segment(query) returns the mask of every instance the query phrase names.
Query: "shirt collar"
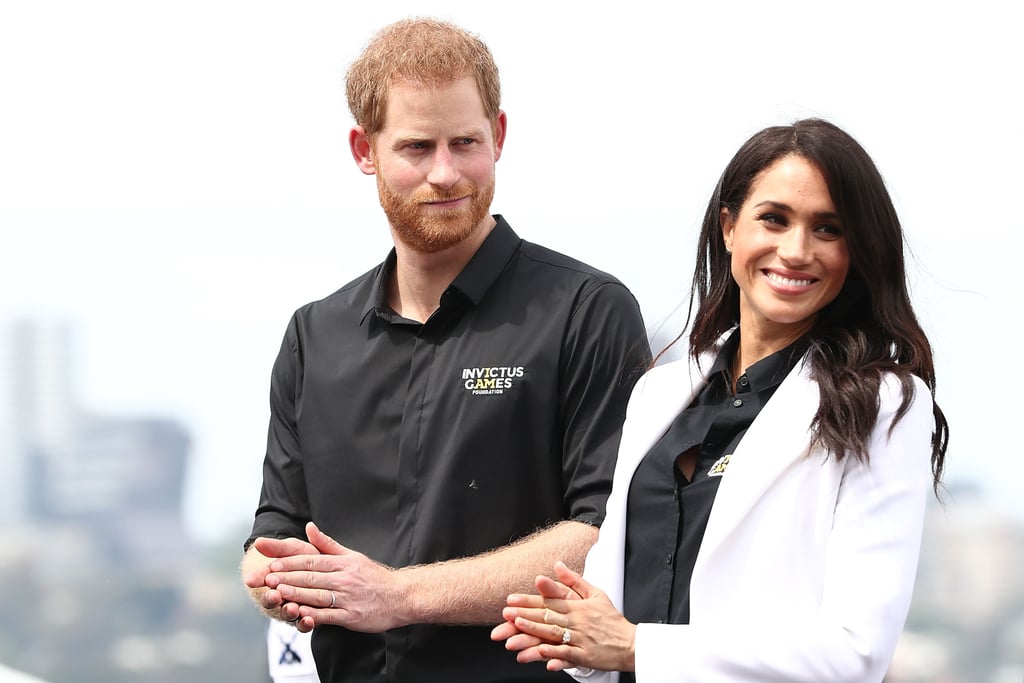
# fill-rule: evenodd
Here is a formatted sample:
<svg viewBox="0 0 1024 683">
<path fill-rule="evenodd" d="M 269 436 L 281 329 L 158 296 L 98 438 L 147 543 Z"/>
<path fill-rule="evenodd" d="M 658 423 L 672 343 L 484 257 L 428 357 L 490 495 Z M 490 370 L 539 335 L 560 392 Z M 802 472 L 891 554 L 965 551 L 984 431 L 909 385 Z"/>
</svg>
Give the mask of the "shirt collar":
<svg viewBox="0 0 1024 683">
<path fill-rule="evenodd" d="M 512 229 L 502 215 L 494 214 L 495 226 L 470 260 L 447 289 L 442 298 L 442 304 L 449 291 L 457 290 L 474 305 L 478 305 L 518 249 L 522 240 Z M 383 263 L 376 269 L 373 286 L 369 298 L 365 304 L 360 323 L 364 323 L 368 315 L 373 312 L 387 320 L 396 317 L 387 304 L 387 284 L 396 265 L 397 259 L 396 250 L 392 248 Z"/>
<path fill-rule="evenodd" d="M 803 356 L 809 345 L 809 339 L 803 337 L 784 348 L 758 361 L 748 368 L 745 373 L 752 390 L 759 391 L 780 384 Z M 726 378 L 731 368 L 732 359 L 739 346 L 740 332 L 738 326 L 724 342 L 708 376 L 714 376 L 720 372 Z"/>
<path fill-rule="evenodd" d="M 452 283 L 451 287 L 458 290 L 475 305 L 479 304 L 488 290 L 495 282 L 519 247 L 522 241 L 501 215 L 495 215 L 496 225 L 474 255 Z"/>
<path fill-rule="evenodd" d="M 363 314 L 360 320 L 360 326 L 364 323 L 371 312 L 376 312 L 378 316 L 385 317 L 389 315 L 394 315 L 387 304 L 387 284 L 397 261 L 396 249 L 392 248 L 381 265 L 377 266 L 373 279 L 373 285 L 370 291 L 369 296 L 364 306 Z"/>
<path fill-rule="evenodd" d="M 708 374 L 708 377 L 713 377 L 720 373 L 727 372 L 731 366 L 732 359 L 737 351 L 739 342 L 739 329 L 737 326 L 721 344 L 718 352 Z"/>
</svg>

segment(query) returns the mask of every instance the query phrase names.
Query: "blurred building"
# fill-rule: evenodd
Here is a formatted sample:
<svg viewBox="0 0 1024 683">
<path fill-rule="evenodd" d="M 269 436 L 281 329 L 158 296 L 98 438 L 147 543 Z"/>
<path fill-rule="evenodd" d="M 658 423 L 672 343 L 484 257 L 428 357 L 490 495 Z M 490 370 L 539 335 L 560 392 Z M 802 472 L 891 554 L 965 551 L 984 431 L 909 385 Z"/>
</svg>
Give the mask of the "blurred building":
<svg viewBox="0 0 1024 683">
<path fill-rule="evenodd" d="M 103 415 L 83 403 L 76 391 L 73 329 L 66 322 L 0 321 L 0 600 L 9 618 L 0 624 L 0 683 L 137 683 L 213 682 L 227 680 L 266 681 L 265 620 L 240 586 L 237 570 L 240 549 L 235 541 L 223 547 L 198 547 L 185 534 L 183 503 L 191 435 L 179 420 L 165 415 Z"/>
<path fill-rule="evenodd" d="M 74 391 L 71 330 L 66 323 L 19 321 L 0 328 L 0 462 L 4 475 L 0 480 L 0 511 L 11 526 L 40 525 L 86 535 L 88 544 L 95 547 L 94 557 L 77 557 L 84 566 L 118 565 L 119 569 L 168 566 L 188 556 L 189 546 L 183 523 L 182 507 L 190 436 L 182 424 L 172 418 L 95 415 L 80 403 Z"/>
<path fill-rule="evenodd" d="M 30 514 L 31 500 L 34 490 L 31 471 L 34 453 L 71 442 L 76 414 L 70 392 L 69 334 L 66 325 L 19 322 L 5 326 L 0 333 L 0 465 L 4 474 L 0 481 L 0 513 L 13 524 L 23 523 Z"/>
<path fill-rule="evenodd" d="M 920 564 L 911 611 L 888 680 L 892 683 L 1003 683 L 1024 681 L 1024 550 L 1024 528 L 1018 520 L 993 506 L 977 487 L 961 484 L 950 487 L 943 504 L 933 503 L 926 517 Z"/>
</svg>

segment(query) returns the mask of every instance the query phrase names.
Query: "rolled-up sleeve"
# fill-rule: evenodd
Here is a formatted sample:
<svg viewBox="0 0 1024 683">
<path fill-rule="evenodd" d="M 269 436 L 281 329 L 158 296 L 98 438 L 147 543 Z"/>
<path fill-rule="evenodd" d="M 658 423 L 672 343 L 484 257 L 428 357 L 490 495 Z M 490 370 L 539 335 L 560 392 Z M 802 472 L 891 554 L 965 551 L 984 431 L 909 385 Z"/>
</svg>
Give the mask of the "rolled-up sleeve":
<svg viewBox="0 0 1024 683">
<path fill-rule="evenodd" d="M 625 286 L 615 281 L 606 281 L 580 293 L 578 303 L 568 323 L 561 366 L 560 418 L 563 429 L 562 468 L 567 518 L 599 526 L 603 521 L 627 402 L 633 386 L 651 361 L 651 352 L 640 310 L 635 298 Z"/>
</svg>

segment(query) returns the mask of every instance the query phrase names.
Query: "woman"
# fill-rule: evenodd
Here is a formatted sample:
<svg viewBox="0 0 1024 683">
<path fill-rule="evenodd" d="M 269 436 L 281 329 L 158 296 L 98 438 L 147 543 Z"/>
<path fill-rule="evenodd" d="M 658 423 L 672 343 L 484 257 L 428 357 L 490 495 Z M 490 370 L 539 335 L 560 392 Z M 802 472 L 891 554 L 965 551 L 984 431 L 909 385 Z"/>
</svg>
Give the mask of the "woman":
<svg viewBox="0 0 1024 683">
<path fill-rule="evenodd" d="M 814 119 L 760 131 L 742 146 L 721 176 L 703 222 L 691 295 L 690 358 L 652 368 L 636 386 L 628 408 L 606 520 L 586 562 L 585 578 L 556 565 L 558 581 L 538 576 L 538 595 L 512 595 L 493 634 L 523 662 L 540 660 L 591 681 L 695 681 L 862 682 L 883 680 L 909 607 L 929 486 L 939 487 L 948 434 L 945 418 L 933 401 L 935 381 L 930 344 L 915 318 L 907 291 L 901 227 L 880 174 L 862 147 L 835 125 Z"/>
</svg>

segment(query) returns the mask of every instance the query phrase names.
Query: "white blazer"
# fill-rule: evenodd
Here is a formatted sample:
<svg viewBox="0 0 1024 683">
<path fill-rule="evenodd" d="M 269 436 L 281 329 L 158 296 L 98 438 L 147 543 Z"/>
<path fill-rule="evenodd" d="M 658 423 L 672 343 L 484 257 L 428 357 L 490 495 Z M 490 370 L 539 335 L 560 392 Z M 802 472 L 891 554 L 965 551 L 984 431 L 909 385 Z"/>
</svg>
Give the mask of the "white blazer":
<svg viewBox="0 0 1024 683">
<path fill-rule="evenodd" d="M 871 683 L 883 680 L 908 612 L 918 561 L 925 505 L 931 483 L 930 460 L 933 422 L 931 394 L 922 380 L 915 380 L 915 399 L 891 434 L 888 429 L 902 397 L 898 380 L 889 376 L 881 387 L 878 421 L 869 441 L 869 463 L 848 455 L 839 463 L 819 448 L 810 449 L 809 426 L 819 403 L 818 387 L 800 362 L 755 419 L 732 455 L 715 500 L 691 580 L 690 625 L 640 624 L 635 637 L 637 683 L 686 682 Z M 704 384 L 714 357 L 707 357 L 699 368 L 689 359 L 653 368 L 636 384 L 628 406 L 606 518 L 586 562 L 585 577 L 622 609 L 626 500 L 635 467 Z M 572 671 L 587 683 L 617 683 L 619 673 Z"/>
</svg>

